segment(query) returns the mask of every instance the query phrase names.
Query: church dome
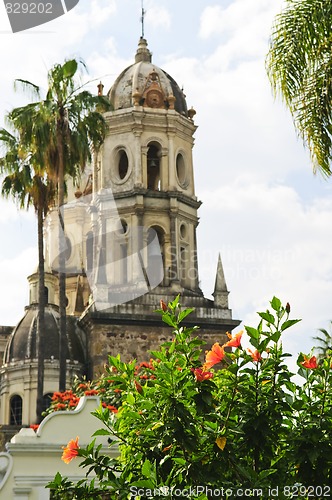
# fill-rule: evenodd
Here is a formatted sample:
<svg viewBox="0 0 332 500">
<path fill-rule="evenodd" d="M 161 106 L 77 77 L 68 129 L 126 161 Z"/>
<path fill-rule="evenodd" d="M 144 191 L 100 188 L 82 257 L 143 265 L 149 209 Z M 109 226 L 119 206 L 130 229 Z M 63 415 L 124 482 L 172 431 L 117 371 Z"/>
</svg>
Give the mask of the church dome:
<svg viewBox="0 0 332 500">
<path fill-rule="evenodd" d="M 37 358 L 37 335 L 38 305 L 32 304 L 26 308 L 25 314 L 22 319 L 14 329 L 8 340 L 4 355 L 4 364 L 20 361 L 24 361 Z M 48 304 L 45 308 L 45 329 L 46 331 L 44 348 L 45 352 L 45 360 L 50 359 L 59 359 L 59 311 L 57 306 Z M 67 324 L 68 348 L 66 358 L 72 360 L 70 361 L 85 364 L 85 333 L 77 326 L 77 319 L 73 317 L 67 316 Z"/>
<path fill-rule="evenodd" d="M 124 70 L 118 77 L 109 92 L 108 95 L 114 110 L 130 108 L 134 106 L 141 106 L 150 108 L 169 109 L 174 109 L 182 115 L 188 117 L 188 111 L 185 96 L 183 92 L 175 81 L 170 75 L 160 68 L 152 64 L 152 55 L 147 46 L 147 42 L 144 38 L 140 38 L 135 58 L 135 63 Z"/>
</svg>

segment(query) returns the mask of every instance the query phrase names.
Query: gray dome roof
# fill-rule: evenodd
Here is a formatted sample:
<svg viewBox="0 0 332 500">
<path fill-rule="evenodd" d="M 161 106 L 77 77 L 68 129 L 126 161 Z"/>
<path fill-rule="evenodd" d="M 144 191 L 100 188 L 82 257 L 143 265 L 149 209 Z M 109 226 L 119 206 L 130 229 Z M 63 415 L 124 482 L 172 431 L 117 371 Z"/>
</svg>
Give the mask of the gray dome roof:
<svg viewBox="0 0 332 500">
<path fill-rule="evenodd" d="M 4 364 L 8 363 L 37 358 L 37 335 L 38 306 L 34 304 L 27 307 L 24 315 L 22 319 L 14 329 L 8 340 L 4 355 Z M 45 309 L 45 325 L 46 329 L 44 350 L 45 348 L 45 359 L 59 359 L 59 311 L 57 306 L 48 304 Z M 85 333 L 78 327 L 76 318 L 69 316 L 67 318 L 67 332 L 68 342 L 66 359 L 84 364 L 85 362 Z"/>
<path fill-rule="evenodd" d="M 181 114 L 188 117 L 188 113 L 185 95 L 173 78 L 168 73 L 151 63 L 152 57 L 151 53 L 147 47 L 146 39 L 140 38 L 135 58 L 135 63 L 124 70 L 118 77 L 109 92 L 108 95 L 114 110 L 129 108 L 135 105 L 141 105 L 146 107 L 170 109 L 174 109 Z"/>
</svg>

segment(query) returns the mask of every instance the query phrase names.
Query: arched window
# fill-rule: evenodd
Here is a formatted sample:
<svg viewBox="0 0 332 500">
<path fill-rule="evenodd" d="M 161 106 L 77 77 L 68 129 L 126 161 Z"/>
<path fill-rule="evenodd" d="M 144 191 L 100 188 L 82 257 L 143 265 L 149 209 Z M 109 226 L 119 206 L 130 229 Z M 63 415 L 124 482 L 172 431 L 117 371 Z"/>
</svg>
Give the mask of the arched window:
<svg viewBox="0 0 332 500">
<path fill-rule="evenodd" d="M 148 229 L 147 249 L 148 253 L 148 274 L 149 278 L 152 277 L 154 282 L 159 284 L 163 280 L 164 276 L 164 233 L 163 229 L 157 226 L 154 226 Z M 155 246 L 157 242 L 159 245 Z"/>
<path fill-rule="evenodd" d="M 71 241 L 69 237 L 65 236 L 65 258 L 67 262 L 70 258 L 72 254 L 72 245 Z"/>
<path fill-rule="evenodd" d="M 15 395 L 11 397 L 10 402 L 10 425 L 22 425 L 22 412 L 23 406 L 22 399 L 19 395 Z"/>
<path fill-rule="evenodd" d="M 42 405 L 42 410 L 43 412 L 47 410 L 49 407 L 51 403 L 52 399 L 53 393 L 48 393 L 43 396 Z"/>
<path fill-rule="evenodd" d="M 189 257 L 188 256 L 188 250 L 187 246 L 181 246 L 180 249 L 180 264 L 181 274 L 181 278 L 184 282 L 186 280 L 187 270 L 189 262 L 188 261 Z"/>
<path fill-rule="evenodd" d="M 147 161 L 147 187 L 152 190 L 159 191 L 161 187 L 160 172 L 160 160 L 161 154 L 159 145 L 152 144 L 148 146 Z"/>
</svg>

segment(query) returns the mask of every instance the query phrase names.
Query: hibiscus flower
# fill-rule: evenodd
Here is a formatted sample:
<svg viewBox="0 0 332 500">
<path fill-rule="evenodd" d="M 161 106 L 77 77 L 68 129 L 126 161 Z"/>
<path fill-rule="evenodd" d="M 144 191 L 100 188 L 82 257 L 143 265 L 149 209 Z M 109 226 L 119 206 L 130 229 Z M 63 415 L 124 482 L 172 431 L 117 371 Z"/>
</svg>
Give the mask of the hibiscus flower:
<svg viewBox="0 0 332 500">
<path fill-rule="evenodd" d="M 74 459 L 78 454 L 79 446 L 78 441 L 79 437 L 76 437 L 75 441 L 74 439 L 70 440 L 67 446 L 67 447 L 62 448 L 64 449 L 61 459 L 67 464 L 69 464 L 73 458 Z"/>
<path fill-rule="evenodd" d="M 202 368 L 201 368 L 192 369 L 196 379 L 196 381 L 201 382 L 208 379 L 213 378 L 213 373 L 208 371 L 204 371 L 204 369 Z"/>
<path fill-rule="evenodd" d="M 259 351 L 258 350 L 252 351 L 252 350 L 248 348 L 248 352 L 251 356 L 253 361 L 258 362 L 262 360 L 262 357 Z"/>
<path fill-rule="evenodd" d="M 308 357 L 304 355 L 304 362 L 303 360 L 300 364 L 304 367 L 308 369 L 316 369 L 318 366 L 316 358 L 316 356 L 311 356 L 313 357 L 309 358 Z"/>
<path fill-rule="evenodd" d="M 213 366 L 218 363 L 222 361 L 225 355 L 224 348 L 220 346 L 218 342 L 212 346 L 211 350 L 206 352 L 206 358 L 205 362 L 203 366 L 203 371 L 206 371 Z"/>
<path fill-rule="evenodd" d="M 243 334 L 243 331 L 241 331 L 239 332 L 233 336 L 229 333 L 227 331 L 227 335 L 230 340 L 227 342 L 226 342 L 225 346 L 232 347 L 236 347 L 234 348 L 240 347 L 241 343 L 241 339 Z"/>
</svg>

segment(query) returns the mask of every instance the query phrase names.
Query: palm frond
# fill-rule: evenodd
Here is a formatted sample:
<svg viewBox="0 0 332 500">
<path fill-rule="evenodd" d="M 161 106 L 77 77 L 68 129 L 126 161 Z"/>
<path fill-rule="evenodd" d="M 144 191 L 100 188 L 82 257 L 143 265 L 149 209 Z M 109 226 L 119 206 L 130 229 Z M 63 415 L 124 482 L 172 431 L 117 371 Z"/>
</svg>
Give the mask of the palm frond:
<svg viewBox="0 0 332 500">
<path fill-rule="evenodd" d="M 323 2 L 319 0 L 287 0 L 285 9 L 276 17 L 270 41 L 270 46 L 266 61 L 267 71 L 275 96 L 281 96 L 292 115 L 295 126 L 304 143 L 309 149 L 314 169 L 328 176 L 332 174 L 330 164 L 332 157 L 331 124 L 332 102 L 332 2 Z"/>
</svg>

